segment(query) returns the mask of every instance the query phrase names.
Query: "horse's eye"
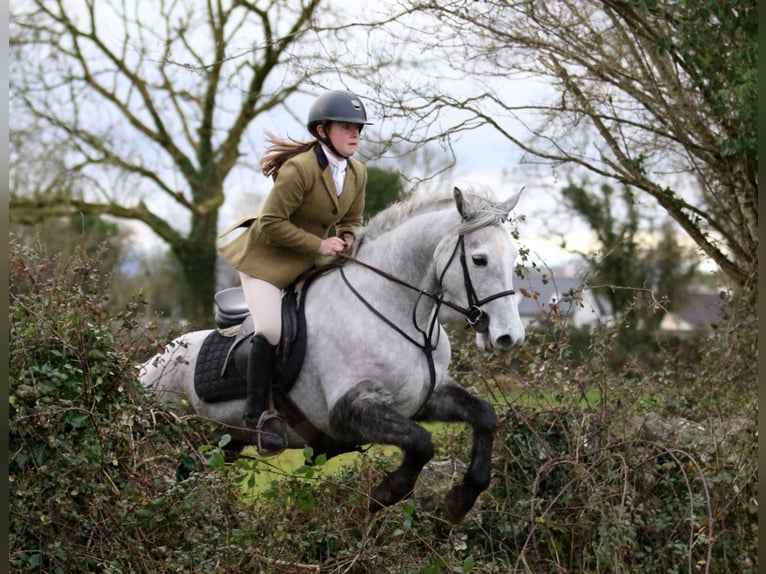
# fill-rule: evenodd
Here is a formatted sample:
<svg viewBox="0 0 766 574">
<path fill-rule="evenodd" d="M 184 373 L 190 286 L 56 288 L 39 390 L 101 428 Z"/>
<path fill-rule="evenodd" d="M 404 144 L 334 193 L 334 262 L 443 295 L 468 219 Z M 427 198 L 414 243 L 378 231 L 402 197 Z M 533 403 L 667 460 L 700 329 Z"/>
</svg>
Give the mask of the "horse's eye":
<svg viewBox="0 0 766 574">
<path fill-rule="evenodd" d="M 472 256 L 473 263 L 477 266 L 486 266 L 487 264 L 487 257 L 484 255 L 476 255 Z"/>
</svg>

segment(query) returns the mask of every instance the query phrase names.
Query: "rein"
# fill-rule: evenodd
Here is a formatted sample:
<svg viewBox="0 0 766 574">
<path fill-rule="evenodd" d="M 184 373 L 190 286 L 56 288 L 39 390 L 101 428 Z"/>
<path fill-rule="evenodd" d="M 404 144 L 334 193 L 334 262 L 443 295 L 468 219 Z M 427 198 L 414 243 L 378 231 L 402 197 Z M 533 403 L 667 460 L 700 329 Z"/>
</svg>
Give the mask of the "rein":
<svg viewBox="0 0 766 574">
<path fill-rule="evenodd" d="M 439 284 L 441 285 L 445 275 L 456 255 L 458 248 L 460 248 L 460 259 L 469 307 L 463 307 L 445 299 L 441 296 L 419 288 L 408 283 L 389 273 L 364 262 L 349 254 L 343 253 L 339 254 L 340 257 L 364 267 L 389 280 L 419 293 L 420 296 L 425 296 L 433 300 L 438 306 L 445 305 L 465 316 L 468 323 L 474 330 L 480 333 L 486 332 L 489 327 L 489 318 L 481 307 L 486 304 L 499 298 L 515 294 L 513 289 L 502 291 L 479 300 L 471 281 L 465 254 L 464 236 L 460 235 L 448 262 L 439 277 Z M 349 283 L 347 278 L 343 275 L 346 282 L 352 290 L 363 302 L 367 303 Z"/>
<path fill-rule="evenodd" d="M 414 327 L 423 337 L 422 345 L 381 313 L 355 289 L 348 279 L 342 266 L 340 270 L 341 276 L 348 287 L 357 298 L 374 314 L 406 339 L 422 350 L 426 356 L 430 375 L 430 395 L 435 385 L 435 368 L 433 356 L 433 352 L 438 345 L 438 336 L 436 342 L 431 341 L 438 319 L 438 312 L 441 305 L 445 305 L 464 315 L 469 325 L 476 331 L 484 334 L 489 328 L 490 317 L 485 313 L 481 306 L 498 298 L 514 294 L 515 290 L 507 290 L 479 299 L 473 286 L 468 269 L 465 253 L 464 236 L 460 235 L 453 251 L 438 280 L 440 287 L 448 269 L 452 263 L 459 248 L 465 289 L 468 301 L 468 307 L 464 307 L 443 298 L 441 294 L 435 294 L 412 285 L 389 273 L 362 261 L 347 253 L 340 253 L 340 257 L 364 267 L 393 282 L 417 292 L 419 297 L 413 308 L 412 319 Z M 427 331 L 422 329 L 417 322 L 416 316 L 419 300 L 424 296 L 432 299 L 436 305 Z"/>
<path fill-rule="evenodd" d="M 348 279 L 342 266 L 340 270 L 341 276 L 348 287 L 357 298 L 375 315 L 410 342 L 422 350 L 426 357 L 429 370 L 430 380 L 429 397 L 433 390 L 436 376 L 433 352 L 438 345 L 438 336 L 436 342 L 432 342 L 433 334 L 438 319 L 438 308 L 444 301 L 439 297 L 418 288 L 378 268 L 364 262 L 349 254 L 341 253 L 340 257 L 364 267 L 393 282 L 418 292 L 418 301 L 413 308 L 412 319 L 414 327 L 423 336 L 423 344 L 418 342 L 375 308 L 361 295 Z M 418 325 L 416 317 L 418 303 L 421 296 L 426 296 L 434 300 L 437 306 L 433 313 L 427 333 Z"/>
</svg>

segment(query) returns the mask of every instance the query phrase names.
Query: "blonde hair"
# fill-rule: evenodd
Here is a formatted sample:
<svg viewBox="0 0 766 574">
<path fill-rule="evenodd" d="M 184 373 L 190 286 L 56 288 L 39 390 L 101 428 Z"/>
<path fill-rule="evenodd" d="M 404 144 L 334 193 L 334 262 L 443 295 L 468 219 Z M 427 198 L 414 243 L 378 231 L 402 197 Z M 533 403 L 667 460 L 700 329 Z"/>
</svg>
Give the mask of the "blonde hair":
<svg viewBox="0 0 766 574">
<path fill-rule="evenodd" d="M 302 142 L 294 140 L 290 138 L 280 138 L 266 130 L 266 139 L 269 143 L 260 161 L 262 169 L 264 175 L 275 179 L 281 166 L 289 159 L 298 154 L 309 150 L 318 145 L 318 141 L 314 140 L 307 142 Z"/>
</svg>

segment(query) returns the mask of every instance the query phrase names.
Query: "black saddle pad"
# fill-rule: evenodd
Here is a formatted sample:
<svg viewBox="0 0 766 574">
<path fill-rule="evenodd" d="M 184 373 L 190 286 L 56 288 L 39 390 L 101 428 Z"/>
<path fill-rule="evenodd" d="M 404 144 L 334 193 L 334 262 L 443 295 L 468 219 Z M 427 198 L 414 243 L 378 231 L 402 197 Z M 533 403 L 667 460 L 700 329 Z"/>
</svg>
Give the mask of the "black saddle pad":
<svg viewBox="0 0 766 574">
<path fill-rule="evenodd" d="M 218 402 L 246 398 L 246 376 L 251 336 L 225 336 L 216 330 L 205 338 L 199 352 L 194 376 L 195 392 L 205 402 Z M 305 307 L 298 302 L 305 296 L 306 286 L 300 290 L 288 289 L 282 301 L 282 338 L 277 348 L 273 377 L 273 387 L 287 393 L 299 375 L 302 366 L 306 348 L 306 334 Z"/>
<path fill-rule="evenodd" d="M 240 399 L 244 399 L 246 395 L 246 381 L 244 376 L 240 374 L 234 361 L 230 360 L 222 373 L 229 350 L 234 341 L 234 337 L 224 336 L 219 331 L 213 331 L 205 339 L 198 354 L 194 377 L 195 391 L 202 400 L 208 402 L 217 402 Z"/>
</svg>

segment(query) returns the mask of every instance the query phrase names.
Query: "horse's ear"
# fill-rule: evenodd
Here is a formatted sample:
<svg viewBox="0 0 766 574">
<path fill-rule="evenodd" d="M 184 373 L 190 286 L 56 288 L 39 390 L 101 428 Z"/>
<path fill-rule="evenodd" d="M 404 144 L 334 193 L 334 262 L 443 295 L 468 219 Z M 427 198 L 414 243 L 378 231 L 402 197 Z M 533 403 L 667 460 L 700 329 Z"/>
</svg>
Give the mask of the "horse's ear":
<svg viewBox="0 0 766 574">
<path fill-rule="evenodd" d="M 458 212 L 459 212 L 463 221 L 467 220 L 469 217 L 469 212 L 467 209 L 462 192 L 458 187 L 453 187 L 453 194 Z"/>
<path fill-rule="evenodd" d="M 524 190 L 523 186 L 522 189 L 505 201 L 500 204 L 501 209 L 505 212 L 510 216 L 510 213 L 514 208 L 517 204 L 521 195 Z"/>
</svg>

